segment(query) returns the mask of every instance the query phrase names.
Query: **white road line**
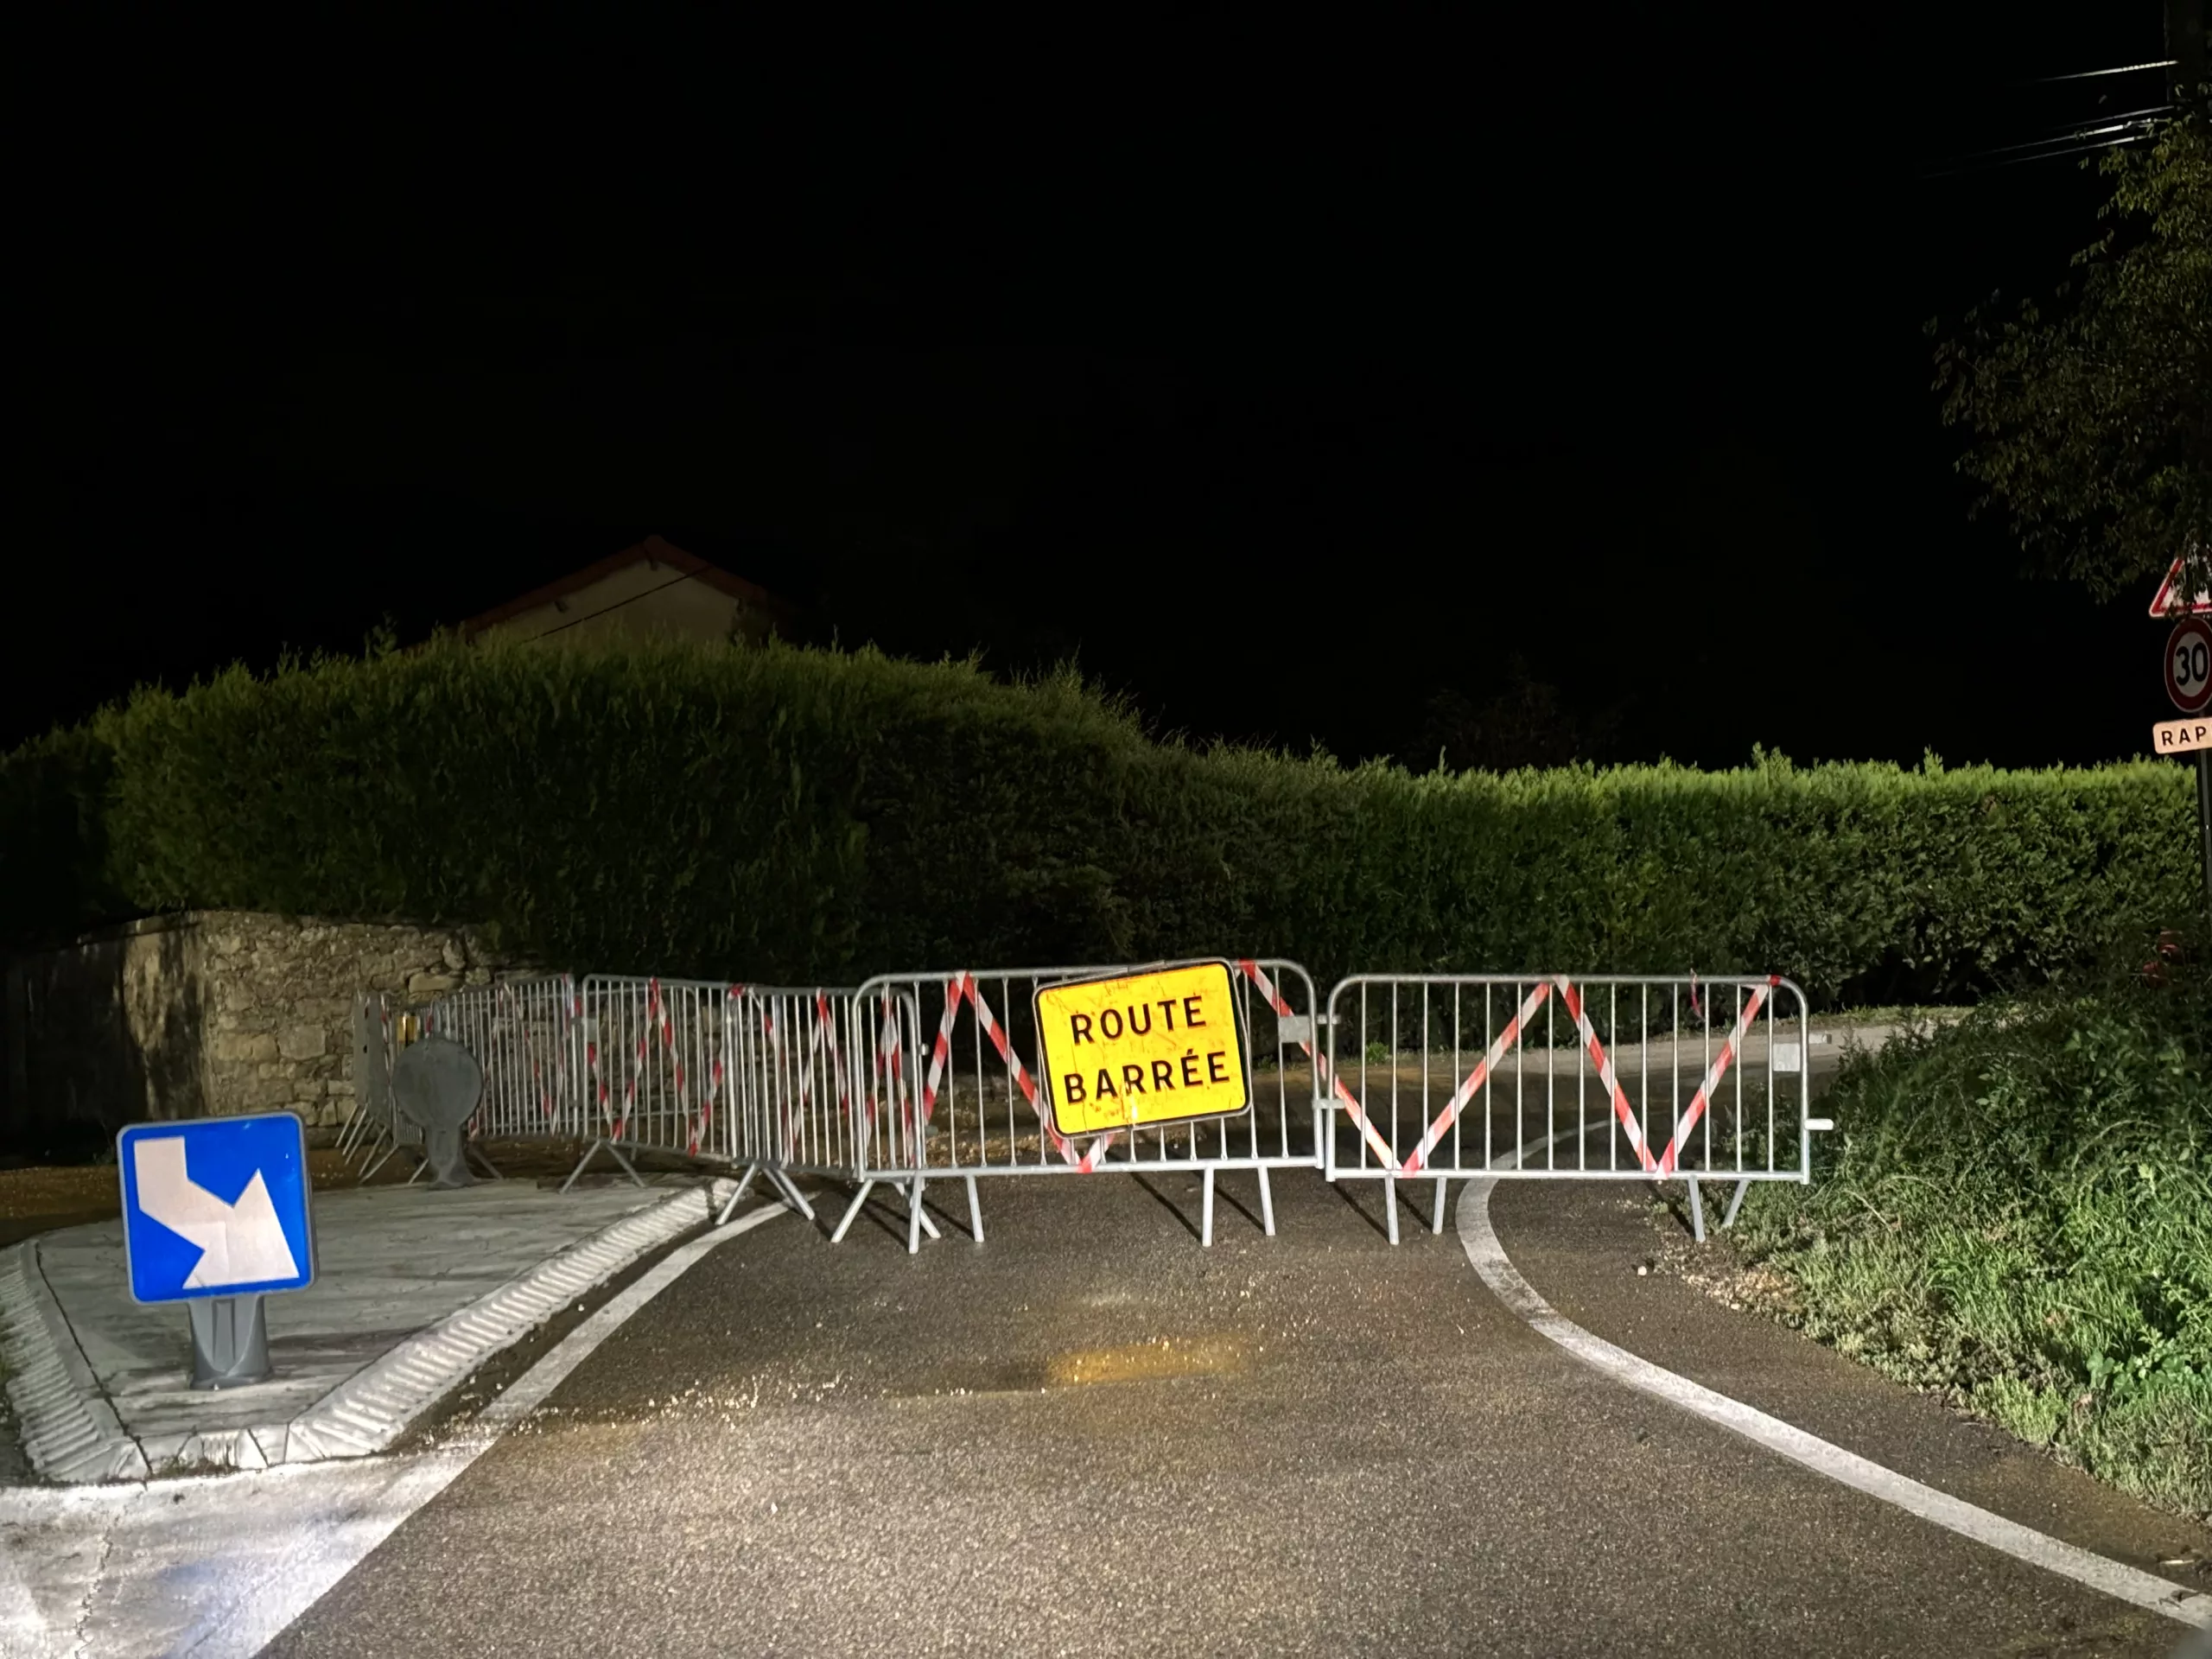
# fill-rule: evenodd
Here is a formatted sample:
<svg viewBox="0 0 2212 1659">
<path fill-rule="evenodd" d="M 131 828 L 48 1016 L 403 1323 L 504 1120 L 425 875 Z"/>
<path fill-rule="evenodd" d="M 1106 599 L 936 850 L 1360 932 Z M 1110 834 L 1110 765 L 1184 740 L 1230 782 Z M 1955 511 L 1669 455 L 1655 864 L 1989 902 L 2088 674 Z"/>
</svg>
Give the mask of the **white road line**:
<svg viewBox="0 0 2212 1659">
<path fill-rule="evenodd" d="M 447 1440 L 426 1452 L 280 1466 L 264 1471 L 89 1488 L 31 1488 L 0 1494 L 0 1529 L 97 1524 L 106 1539 L 127 1534 L 132 1551 L 155 1560 L 146 1583 L 115 1585 L 102 1573 L 60 1605 L 48 1587 L 10 1571 L 9 1550 L 0 1549 L 0 1649 L 69 1655 L 86 1650 L 86 1622 L 98 1625 L 98 1645 L 108 1651 L 239 1656 L 255 1655 L 542 1402 L 610 1335 L 713 1249 L 789 1211 L 779 1201 L 750 1211 L 677 1249 L 592 1313 L 494 1402 Z M 187 1569 L 200 1614 L 181 1635 L 173 1575 Z M 212 1560 L 202 1552 L 208 1536 L 222 1539 Z"/>
<path fill-rule="evenodd" d="M 538 1407 L 613 1332 L 716 1246 L 791 1211 L 779 1200 L 735 1218 L 676 1250 L 589 1316 L 474 1421 L 490 1431 L 486 1444 Z"/>
<path fill-rule="evenodd" d="M 400 1488 L 398 1501 L 380 1506 L 374 1525 L 364 1528 L 358 1516 L 341 1517 L 343 1529 L 329 1539 L 330 1548 L 309 1543 L 287 1561 L 283 1579 L 216 1630 L 194 1632 L 175 1651 L 199 1656 L 253 1655 L 306 1611 L 416 1510 L 435 1497 L 514 1425 L 535 1409 L 621 1325 L 717 1246 L 790 1211 L 779 1201 L 745 1214 L 675 1250 L 590 1315 L 429 1459 L 437 1465 Z"/>
<path fill-rule="evenodd" d="M 1929 1487 L 1671 1372 L 1592 1335 L 1554 1311 L 1510 1262 L 1492 1227 L 1488 1209 L 1495 1179 L 1470 1180 L 1459 1202 L 1456 1227 L 1476 1273 L 1501 1300 L 1534 1329 L 1591 1366 L 1627 1384 L 1735 1432 L 1836 1481 L 2010 1555 L 2183 1624 L 2212 1628 L 2212 1598 L 2139 1569 L 2077 1548 Z"/>
</svg>

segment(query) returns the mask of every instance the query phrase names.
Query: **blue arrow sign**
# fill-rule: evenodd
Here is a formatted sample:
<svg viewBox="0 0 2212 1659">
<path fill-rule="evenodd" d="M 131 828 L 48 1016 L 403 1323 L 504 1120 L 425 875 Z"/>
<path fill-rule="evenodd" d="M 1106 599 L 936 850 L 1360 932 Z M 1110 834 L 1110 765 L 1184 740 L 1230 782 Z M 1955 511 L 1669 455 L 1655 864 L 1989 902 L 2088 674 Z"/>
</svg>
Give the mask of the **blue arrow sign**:
<svg viewBox="0 0 2212 1659">
<path fill-rule="evenodd" d="M 313 1282 L 314 1267 L 303 1127 L 296 1114 L 280 1113 L 130 1126 L 118 1136 L 126 1252 L 133 1298 L 149 1303 L 298 1289 Z"/>
</svg>

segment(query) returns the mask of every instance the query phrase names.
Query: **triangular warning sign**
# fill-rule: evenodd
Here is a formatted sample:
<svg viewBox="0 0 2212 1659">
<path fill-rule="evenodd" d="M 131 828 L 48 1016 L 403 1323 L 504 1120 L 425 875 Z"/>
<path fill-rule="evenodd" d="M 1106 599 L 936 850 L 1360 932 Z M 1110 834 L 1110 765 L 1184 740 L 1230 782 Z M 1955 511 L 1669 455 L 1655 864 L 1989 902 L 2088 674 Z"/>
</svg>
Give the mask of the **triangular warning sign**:
<svg viewBox="0 0 2212 1659">
<path fill-rule="evenodd" d="M 2183 575 L 2183 558 L 2177 557 L 2150 604 L 2149 615 L 2155 619 L 2169 619 L 2185 613 L 2179 601 L 2178 588 Z M 2212 592 L 2199 590 L 2186 607 L 2186 614 L 2212 614 Z"/>
</svg>

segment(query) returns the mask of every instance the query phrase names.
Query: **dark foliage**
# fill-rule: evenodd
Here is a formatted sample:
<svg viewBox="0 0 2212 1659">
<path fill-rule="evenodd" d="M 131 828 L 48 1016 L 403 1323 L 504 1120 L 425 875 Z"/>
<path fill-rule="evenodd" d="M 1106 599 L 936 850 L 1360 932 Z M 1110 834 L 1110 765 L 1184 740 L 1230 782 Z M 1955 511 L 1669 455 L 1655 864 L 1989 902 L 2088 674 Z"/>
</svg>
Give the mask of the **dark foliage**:
<svg viewBox="0 0 2212 1659">
<path fill-rule="evenodd" d="M 117 914 L 201 906 L 487 924 L 515 952 L 579 969 L 838 980 L 877 969 L 1129 959 L 1222 950 L 1289 954 L 1325 978 L 1351 969 L 1787 971 L 1818 999 L 1969 996 L 2125 947 L 2196 903 L 2191 792 L 2181 770 L 2164 762 L 2034 772 L 1758 762 L 1714 774 L 1667 765 L 1452 775 L 1160 742 L 1070 677 L 1002 686 L 969 665 L 775 649 L 479 650 L 449 645 L 289 666 L 265 678 L 235 670 L 179 696 L 152 690 L 0 761 L 0 842 L 7 934 L 48 938 Z"/>
</svg>

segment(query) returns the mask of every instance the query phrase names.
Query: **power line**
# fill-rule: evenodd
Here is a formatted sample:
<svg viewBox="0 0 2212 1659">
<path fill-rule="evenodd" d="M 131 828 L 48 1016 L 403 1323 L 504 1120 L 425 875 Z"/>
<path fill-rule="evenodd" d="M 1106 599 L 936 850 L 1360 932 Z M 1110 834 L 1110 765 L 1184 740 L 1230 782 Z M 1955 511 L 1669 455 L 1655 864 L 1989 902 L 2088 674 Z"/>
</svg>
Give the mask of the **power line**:
<svg viewBox="0 0 2212 1659">
<path fill-rule="evenodd" d="M 2107 76 L 2133 73 L 2177 67 L 2178 60 L 2171 59 L 2145 63 L 2038 78 L 2017 83 L 2016 86 L 2029 86 L 2047 85 Z"/>
<path fill-rule="evenodd" d="M 2158 118 L 2172 113 L 2173 105 L 2161 105 L 2113 116 L 2094 126 L 2069 128 L 2039 138 L 1949 157 L 1948 163 L 1923 174 L 1923 177 L 1945 177 L 1988 168 L 2086 155 L 2138 142 L 2150 136 Z"/>
</svg>

